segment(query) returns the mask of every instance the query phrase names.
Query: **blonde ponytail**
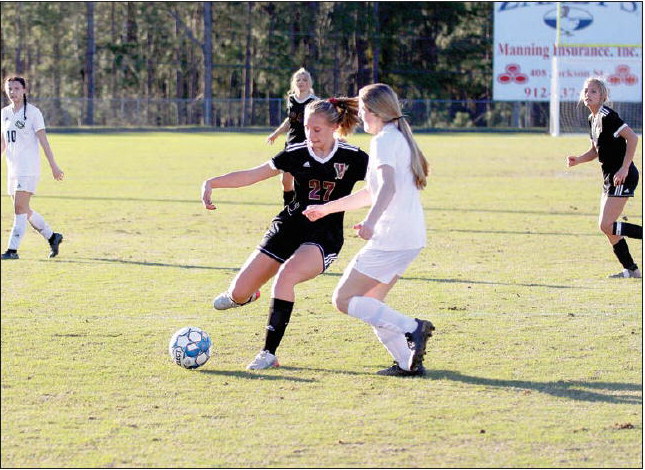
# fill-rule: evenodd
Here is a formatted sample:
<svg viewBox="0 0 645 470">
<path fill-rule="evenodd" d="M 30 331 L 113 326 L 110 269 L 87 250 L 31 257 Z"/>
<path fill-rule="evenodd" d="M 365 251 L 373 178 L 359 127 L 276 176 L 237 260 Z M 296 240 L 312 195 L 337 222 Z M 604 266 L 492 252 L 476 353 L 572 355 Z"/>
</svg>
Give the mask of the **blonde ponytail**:
<svg viewBox="0 0 645 470">
<path fill-rule="evenodd" d="M 430 172 L 428 162 L 426 158 L 413 137 L 411 128 L 404 117 L 398 118 L 398 127 L 408 143 L 411 151 L 411 169 L 415 179 L 415 184 L 418 189 L 424 189 L 427 184 L 427 178 Z"/>
<path fill-rule="evenodd" d="M 396 122 L 399 130 L 405 138 L 409 146 L 411 153 L 411 168 L 415 181 L 416 186 L 419 190 L 425 188 L 427 184 L 427 178 L 430 172 L 428 162 L 426 158 L 413 137 L 411 128 L 402 114 L 400 105 L 396 93 L 386 84 L 378 83 L 365 86 L 359 90 L 359 97 L 368 110 L 379 117 L 385 123 L 392 123 Z"/>
</svg>

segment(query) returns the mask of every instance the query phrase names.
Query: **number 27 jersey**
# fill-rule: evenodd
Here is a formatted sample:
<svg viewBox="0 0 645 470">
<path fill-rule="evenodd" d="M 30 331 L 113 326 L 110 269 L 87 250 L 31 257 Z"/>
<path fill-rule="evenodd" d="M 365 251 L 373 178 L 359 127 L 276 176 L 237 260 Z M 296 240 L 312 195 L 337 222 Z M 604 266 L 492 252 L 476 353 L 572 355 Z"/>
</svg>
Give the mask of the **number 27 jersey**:
<svg viewBox="0 0 645 470">
<path fill-rule="evenodd" d="M 369 158 L 365 152 L 355 146 L 336 140 L 333 149 L 327 157 L 323 159 L 315 155 L 312 149 L 308 146 L 307 141 L 288 146 L 270 161 L 272 167 L 292 174 L 294 178 L 294 187 L 296 195 L 293 202 L 288 205 L 289 213 L 293 215 L 301 213 L 308 205 L 318 205 L 341 198 L 350 194 L 356 182 L 365 180 Z M 324 217 L 335 219 L 342 225 L 343 213 L 335 213 Z"/>
</svg>

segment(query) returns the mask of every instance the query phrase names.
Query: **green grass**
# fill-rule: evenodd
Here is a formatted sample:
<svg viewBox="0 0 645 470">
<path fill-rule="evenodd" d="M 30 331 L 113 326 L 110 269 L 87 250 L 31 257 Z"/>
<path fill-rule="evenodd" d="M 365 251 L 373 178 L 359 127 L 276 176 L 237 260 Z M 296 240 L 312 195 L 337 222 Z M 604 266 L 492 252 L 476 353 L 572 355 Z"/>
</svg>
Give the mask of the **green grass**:
<svg viewBox="0 0 645 470">
<path fill-rule="evenodd" d="M 347 240 L 340 258 L 325 275 L 298 287 L 296 309 L 279 353 L 283 367 L 251 374 L 243 369 L 262 346 L 270 288 L 266 286 L 259 301 L 240 310 L 217 313 L 209 306 L 213 296 L 223 290 L 260 238 L 282 199 L 278 178 L 248 188 L 215 192 L 218 211 L 204 211 L 199 200 L 202 179 L 219 173 L 261 164 L 280 147 L 266 147 L 261 134 L 126 133 L 122 134 L 50 134 L 50 140 L 67 179 L 58 184 L 45 171 L 32 206 L 66 236 L 59 257 L 49 261 L 46 241 L 31 230 L 25 235 L 18 262 L 2 262 L 2 467 L 642 467 L 642 282 L 635 280 L 608 280 L 605 276 L 621 269 L 596 223 L 602 175 L 596 162 L 566 170 L 564 156 L 588 149 L 586 136 L 553 138 L 539 135 L 418 135 L 434 169 L 429 188 L 423 193 L 429 244 L 389 296 L 388 303 L 401 311 L 431 319 L 438 327 L 425 362 L 429 372 L 425 378 L 401 379 L 376 376 L 373 372 L 389 365 L 391 359 L 366 324 L 333 311 L 330 295 L 350 257 L 363 245 L 348 228 L 364 214 L 360 211 L 346 216 Z M 188 371 L 171 364 L 166 344 L 174 331 L 187 324 L 203 327 L 214 339 L 214 358 L 200 370 Z M 3 250 L 12 225 L 12 211 L 3 177 L 1 229 Z M 642 188 L 624 214 L 642 225 Z M 631 240 L 633 258 L 642 261 L 642 243 Z M 368 137 L 360 134 L 351 140 L 367 149 Z M 636 164 L 643 169 L 640 144 Z"/>
</svg>

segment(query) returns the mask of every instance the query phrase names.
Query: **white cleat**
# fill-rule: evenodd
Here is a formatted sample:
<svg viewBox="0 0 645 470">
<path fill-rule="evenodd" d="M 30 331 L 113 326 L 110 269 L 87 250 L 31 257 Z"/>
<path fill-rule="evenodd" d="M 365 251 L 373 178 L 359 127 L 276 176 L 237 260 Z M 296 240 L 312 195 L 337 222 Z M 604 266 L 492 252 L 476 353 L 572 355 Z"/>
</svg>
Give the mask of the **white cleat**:
<svg viewBox="0 0 645 470">
<path fill-rule="evenodd" d="M 279 367 L 278 359 L 275 355 L 266 350 L 262 350 L 255 358 L 246 368 L 248 370 L 260 370 L 267 369 L 273 367 Z"/>
<path fill-rule="evenodd" d="M 213 304 L 214 308 L 218 310 L 227 310 L 227 309 L 240 307 L 256 300 L 260 297 L 260 291 L 256 291 L 245 303 L 239 304 L 233 300 L 231 298 L 228 292 L 224 292 L 219 295 L 214 299 Z"/>
<path fill-rule="evenodd" d="M 625 269 L 621 272 L 613 275 L 607 276 L 610 278 L 642 278 L 642 276 L 640 271 L 638 268 L 633 270 Z"/>
</svg>

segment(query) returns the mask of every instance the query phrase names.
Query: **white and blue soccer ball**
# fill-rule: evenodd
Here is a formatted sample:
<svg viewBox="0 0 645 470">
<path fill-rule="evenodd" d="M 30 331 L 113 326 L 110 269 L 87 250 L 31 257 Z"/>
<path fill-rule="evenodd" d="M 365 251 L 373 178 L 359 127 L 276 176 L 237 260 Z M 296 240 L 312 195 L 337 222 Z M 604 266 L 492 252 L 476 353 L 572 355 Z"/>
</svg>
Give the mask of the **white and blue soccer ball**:
<svg viewBox="0 0 645 470">
<path fill-rule="evenodd" d="M 204 365 L 210 359 L 212 342 L 208 334 L 200 328 L 191 326 L 182 328 L 176 332 L 171 338 L 169 344 L 169 354 L 172 360 L 178 365 L 188 369 L 195 369 Z"/>
</svg>

